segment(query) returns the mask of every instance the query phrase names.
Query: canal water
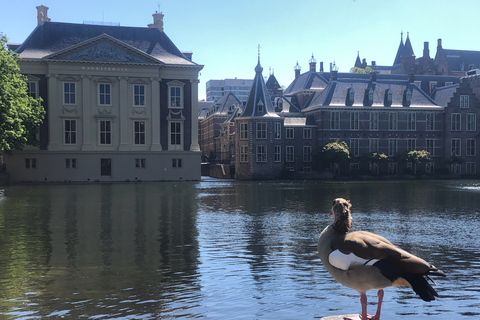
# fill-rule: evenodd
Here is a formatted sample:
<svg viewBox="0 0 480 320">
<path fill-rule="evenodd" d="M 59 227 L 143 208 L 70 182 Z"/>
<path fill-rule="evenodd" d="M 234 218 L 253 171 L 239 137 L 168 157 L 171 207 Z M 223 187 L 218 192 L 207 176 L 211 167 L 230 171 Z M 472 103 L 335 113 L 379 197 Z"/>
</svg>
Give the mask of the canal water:
<svg viewBox="0 0 480 320">
<path fill-rule="evenodd" d="M 318 319 L 326 316 L 361 312 L 358 293 L 336 283 L 327 273 L 316 254 L 316 242 L 320 232 L 332 221 L 328 215 L 333 197 L 344 197 L 352 201 L 353 229 L 375 232 L 439 267 L 449 276 L 435 281 L 440 298 L 430 303 L 422 301 L 408 288 L 386 288 L 382 318 L 390 319 L 479 319 L 480 313 L 480 181 L 386 181 L 378 182 L 268 181 L 254 182 L 204 179 L 198 182 L 113 184 L 8 186 L 5 197 L 0 197 L 0 319 L 240 319 Z M 370 313 L 375 313 L 376 292 L 368 292 Z"/>
</svg>

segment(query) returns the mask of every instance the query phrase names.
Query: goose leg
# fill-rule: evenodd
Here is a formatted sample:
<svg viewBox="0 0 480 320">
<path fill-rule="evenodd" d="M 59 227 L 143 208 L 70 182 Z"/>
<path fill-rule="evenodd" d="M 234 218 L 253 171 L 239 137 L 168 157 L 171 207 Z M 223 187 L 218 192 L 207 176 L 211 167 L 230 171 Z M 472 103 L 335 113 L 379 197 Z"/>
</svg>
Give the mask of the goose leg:
<svg viewBox="0 0 480 320">
<path fill-rule="evenodd" d="M 380 316 L 382 303 L 383 301 L 384 293 L 383 289 L 379 289 L 377 293 L 378 299 L 377 309 L 376 313 L 374 317 L 375 320 L 380 320 Z"/>
</svg>

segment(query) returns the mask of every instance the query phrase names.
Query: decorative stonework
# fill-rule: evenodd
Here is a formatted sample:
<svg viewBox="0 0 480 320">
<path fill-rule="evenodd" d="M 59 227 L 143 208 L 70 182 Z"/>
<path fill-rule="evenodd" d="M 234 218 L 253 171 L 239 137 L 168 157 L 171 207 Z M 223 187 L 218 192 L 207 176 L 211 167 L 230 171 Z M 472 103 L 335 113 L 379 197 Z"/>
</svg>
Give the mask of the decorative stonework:
<svg viewBox="0 0 480 320">
<path fill-rule="evenodd" d="M 62 109 L 62 113 L 72 113 L 77 114 L 78 112 L 77 105 L 63 105 Z"/>
<path fill-rule="evenodd" d="M 63 59 L 68 60 L 82 61 L 121 62 L 142 63 L 146 63 L 146 61 L 130 54 L 111 44 L 106 42 L 102 42 L 88 48 L 81 50 L 65 56 Z"/>
</svg>

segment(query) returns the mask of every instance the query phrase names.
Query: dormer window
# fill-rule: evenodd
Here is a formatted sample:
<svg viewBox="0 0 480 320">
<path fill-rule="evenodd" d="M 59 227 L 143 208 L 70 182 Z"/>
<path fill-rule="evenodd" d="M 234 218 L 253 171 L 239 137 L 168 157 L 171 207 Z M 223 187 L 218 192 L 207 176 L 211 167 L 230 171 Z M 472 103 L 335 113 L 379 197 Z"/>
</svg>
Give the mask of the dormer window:
<svg viewBox="0 0 480 320">
<path fill-rule="evenodd" d="M 412 95 L 412 91 L 411 93 L 410 89 L 407 89 L 406 93 L 405 94 L 405 98 L 407 103 L 410 103 L 411 101 Z"/>
<path fill-rule="evenodd" d="M 346 102 L 346 106 L 352 106 L 354 102 L 355 95 L 355 91 L 353 87 L 352 87 L 348 89 L 347 93 Z"/>
<path fill-rule="evenodd" d="M 372 88 L 370 88 L 370 90 L 368 92 L 368 98 L 370 102 L 373 102 L 373 93 L 374 93 Z"/>
<path fill-rule="evenodd" d="M 263 113 L 264 111 L 264 105 L 262 101 L 260 100 L 257 105 L 258 112 Z"/>
<path fill-rule="evenodd" d="M 392 93 L 391 89 L 388 89 L 387 92 L 387 101 L 391 103 L 392 101 Z"/>
</svg>

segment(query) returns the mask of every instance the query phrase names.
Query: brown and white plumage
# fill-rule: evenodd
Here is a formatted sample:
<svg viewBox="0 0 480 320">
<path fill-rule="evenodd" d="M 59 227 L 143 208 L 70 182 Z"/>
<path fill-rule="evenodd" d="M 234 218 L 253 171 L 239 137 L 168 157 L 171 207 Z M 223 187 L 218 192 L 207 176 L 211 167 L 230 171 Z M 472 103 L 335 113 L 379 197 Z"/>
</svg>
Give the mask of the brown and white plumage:
<svg viewBox="0 0 480 320">
<path fill-rule="evenodd" d="M 386 239 L 373 233 L 362 231 L 348 232 L 351 226 L 350 202 L 342 198 L 338 198 L 333 201 L 332 214 L 335 218 L 334 222 L 323 230 L 318 241 L 318 251 L 323 264 L 328 271 L 339 283 L 360 293 L 362 306 L 362 319 L 380 319 L 381 304 L 383 297 L 383 288 L 394 286 L 406 286 L 412 288 L 424 301 L 430 301 L 438 297 L 437 293 L 427 281 L 430 275 L 446 276 L 443 272 L 424 260 L 399 248 Z M 379 300 L 376 315 L 368 316 L 366 310 L 366 291 L 377 288 Z"/>
</svg>

